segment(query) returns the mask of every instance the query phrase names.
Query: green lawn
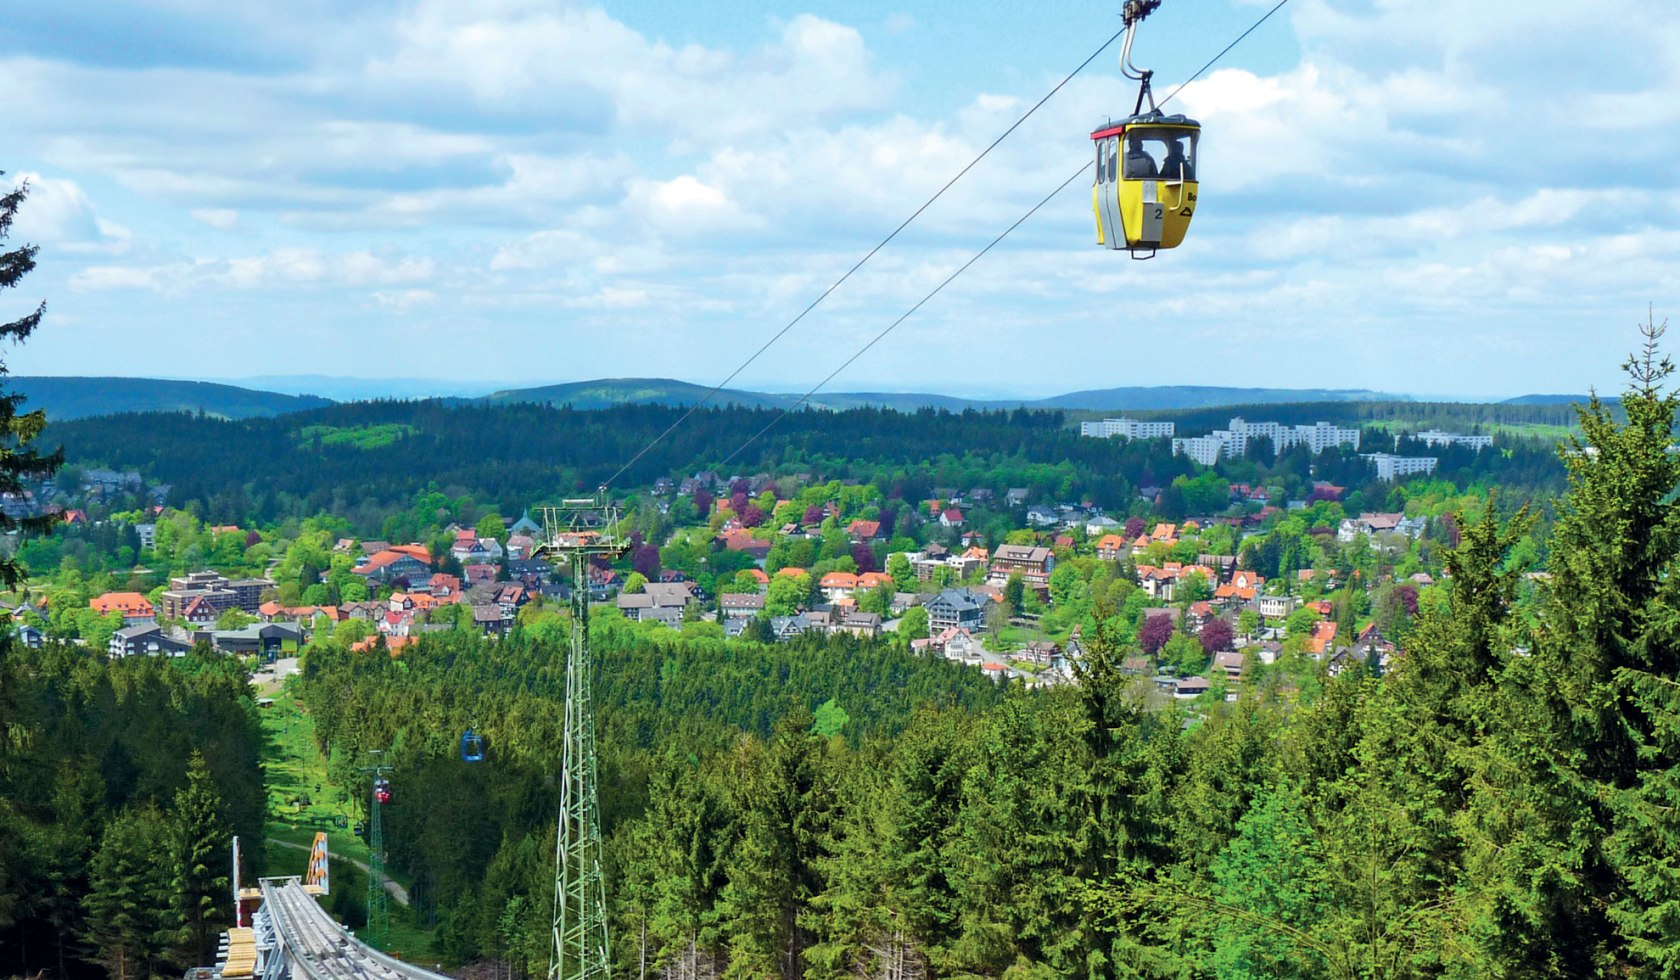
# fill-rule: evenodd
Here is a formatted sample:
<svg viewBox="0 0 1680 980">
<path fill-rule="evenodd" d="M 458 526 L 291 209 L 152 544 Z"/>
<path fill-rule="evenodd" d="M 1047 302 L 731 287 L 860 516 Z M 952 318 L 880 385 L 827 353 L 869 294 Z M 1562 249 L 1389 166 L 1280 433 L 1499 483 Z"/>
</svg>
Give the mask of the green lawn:
<svg viewBox="0 0 1680 980">
<path fill-rule="evenodd" d="M 268 792 L 267 837 L 309 846 L 316 831 L 328 832 L 331 852 L 365 862 L 368 856 L 366 845 L 346 827 L 336 826 L 335 819 L 341 817 L 353 825 L 358 815 L 342 792 L 328 783 L 326 759 L 315 746 L 313 721 L 288 692 L 276 694 L 273 706 L 261 712 L 266 739 L 265 766 Z"/>
<path fill-rule="evenodd" d="M 394 423 L 351 427 L 339 427 L 327 425 L 311 425 L 299 429 L 296 434 L 300 446 L 306 446 L 319 437 L 323 446 L 346 446 L 366 450 L 388 447 L 402 437 L 414 434 L 417 430 L 413 425 Z"/>
<path fill-rule="evenodd" d="M 1540 423 L 1495 423 L 1480 423 L 1478 430 L 1481 434 L 1494 435 L 1506 435 L 1525 438 L 1541 438 L 1549 440 L 1563 439 L 1580 431 L 1577 426 Z M 1389 432 L 1413 432 L 1426 426 L 1416 420 L 1398 419 L 1370 420 L 1362 422 L 1363 426 L 1380 429 Z"/>
<path fill-rule="evenodd" d="M 307 866 L 307 852 L 285 844 L 310 846 L 317 831 L 327 832 L 331 856 L 330 883 L 335 895 L 355 908 L 346 914 L 353 920 L 365 915 L 367 875 L 352 863 L 368 861 L 368 846 L 348 828 L 335 825 L 335 818 L 342 817 L 353 826 L 359 813 L 327 779 L 327 761 L 315 744 L 313 721 L 290 692 L 282 691 L 274 697 L 274 705 L 261 713 L 266 740 L 264 762 L 269 797 L 264 849 L 268 876 L 303 874 Z M 389 904 L 391 929 L 388 952 L 419 962 L 435 962 L 430 929 L 415 921 L 415 914 L 392 900 Z M 345 909 L 327 898 L 328 906 L 338 914 Z M 399 875 L 390 876 L 407 885 Z"/>
<path fill-rule="evenodd" d="M 996 639 L 996 644 L 988 643 L 989 647 L 1005 650 L 1015 650 L 1024 648 L 1028 643 L 1040 641 L 1051 641 L 1065 644 L 1065 636 L 1058 637 L 1039 629 L 1021 626 L 1009 625 L 998 630 L 993 634 Z"/>
</svg>

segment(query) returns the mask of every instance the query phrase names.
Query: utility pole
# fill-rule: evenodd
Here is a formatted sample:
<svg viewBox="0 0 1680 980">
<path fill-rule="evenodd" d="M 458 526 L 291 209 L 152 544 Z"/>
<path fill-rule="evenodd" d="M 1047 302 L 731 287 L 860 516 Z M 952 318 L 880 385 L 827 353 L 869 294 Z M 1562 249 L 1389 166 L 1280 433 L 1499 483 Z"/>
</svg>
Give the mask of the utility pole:
<svg viewBox="0 0 1680 980">
<path fill-rule="evenodd" d="M 593 498 L 563 500 L 559 507 L 542 507 L 544 539 L 537 551 L 568 561 L 572 591 L 570 642 L 567 658 L 560 804 L 558 822 L 551 956 L 547 980 L 604 980 L 609 974 L 609 953 L 598 793 L 598 780 L 588 627 L 590 561 L 596 557 L 619 558 L 629 547 L 618 531 L 619 517 L 602 490 Z"/>
<path fill-rule="evenodd" d="M 388 894 L 385 887 L 384 852 L 381 807 L 390 797 L 389 781 L 384 778 L 393 768 L 383 761 L 383 750 L 369 750 L 366 754 L 367 761 L 357 771 L 371 776 L 372 780 L 369 820 L 369 871 L 367 901 L 367 920 L 362 939 L 372 946 L 382 948 L 389 939 L 389 917 Z"/>
</svg>

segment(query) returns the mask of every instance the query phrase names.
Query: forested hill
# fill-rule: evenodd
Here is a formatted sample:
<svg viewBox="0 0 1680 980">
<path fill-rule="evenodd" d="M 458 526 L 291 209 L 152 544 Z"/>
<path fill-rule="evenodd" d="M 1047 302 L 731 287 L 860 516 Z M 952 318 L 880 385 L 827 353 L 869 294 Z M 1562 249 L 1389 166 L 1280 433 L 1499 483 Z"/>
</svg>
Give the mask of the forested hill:
<svg viewBox="0 0 1680 980">
<path fill-rule="evenodd" d="M 494 404 L 538 404 L 587 410 L 607 408 L 627 404 L 686 406 L 699 403 L 711 389 L 703 385 L 669 379 L 623 378 L 567 383 L 496 391 L 484 397 L 483 401 Z M 720 390 L 708 400 L 708 404 L 753 408 L 784 407 L 794 403 L 797 396 L 775 395 L 727 388 Z"/>
<path fill-rule="evenodd" d="M 976 398 L 920 392 L 822 392 L 809 399 L 811 407 L 835 410 L 872 407 L 914 412 L 926 408 L 960 411 L 967 409 L 1076 409 L 1099 411 L 1183 409 L 1218 405 L 1343 402 L 1357 400 L 1404 400 L 1403 397 L 1364 390 L 1245 388 L 1208 386 L 1135 386 L 1073 392 L 1044 398 Z M 608 379 L 496 391 L 483 400 L 492 403 L 531 403 L 587 409 L 606 408 L 624 404 L 693 405 L 705 399 L 710 389 L 703 385 L 668 379 Z M 707 400 L 708 404 L 754 408 L 781 408 L 797 404 L 798 395 L 723 388 Z"/>
<path fill-rule="evenodd" d="M 181 414 L 127 415 L 49 423 L 45 444 L 62 444 L 71 463 L 137 469 L 150 479 L 173 484 L 172 503 L 202 502 L 208 519 L 266 521 L 330 511 L 375 534 L 385 516 L 430 487 L 497 505 L 510 512 L 558 495 L 591 490 L 611 477 L 620 491 L 648 486 L 657 478 L 716 468 L 735 474 L 808 472 L 823 478 L 874 482 L 893 498 L 925 500 L 935 487 L 1027 487 L 1034 499 L 1085 499 L 1106 507 L 1125 507 L 1142 486 L 1164 486 L 1196 469 L 1188 459 L 1171 455 L 1161 440 L 1132 442 L 1081 437 L 1062 412 L 1023 410 L 906 413 L 867 407 L 841 412 L 708 408 L 695 412 L 620 475 L 617 470 L 684 414 L 675 406 L 629 405 L 594 411 L 526 404 L 495 405 L 428 401 L 351 403 L 277 418 L 225 420 Z M 1514 488 L 1552 485 L 1562 476 L 1550 441 L 1516 438 L 1498 454 L 1445 453 L 1438 477 L 1465 485 L 1489 479 Z M 1299 459 L 1300 476 L 1360 487 L 1371 481 L 1370 466 L 1350 452 L 1332 459 Z M 1350 421 L 1337 411 L 1280 406 L 1276 416 Z M 1501 406 L 1502 413 L 1560 415 L 1566 408 Z M 1373 428 L 1373 446 L 1387 437 Z"/>
<path fill-rule="evenodd" d="M 332 405 L 331 400 L 311 395 L 290 395 L 207 382 L 139 378 L 18 376 L 7 380 L 8 389 L 26 397 L 26 410 L 44 409 L 50 419 L 69 419 L 134 412 L 187 412 L 232 419 L 273 416 Z"/>
<path fill-rule="evenodd" d="M 594 489 L 679 417 L 682 408 L 634 405 L 591 412 L 526 404 L 497 406 L 430 401 L 354 403 L 279 418 L 224 420 L 165 414 L 131 415 L 48 423 L 45 443 L 62 445 L 72 463 L 137 469 L 149 477 L 174 484 L 179 501 L 197 499 L 262 519 L 327 510 L 356 519 L 363 511 L 406 500 L 429 485 L 515 508 L 563 493 Z M 748 474 L 788 464 L 838 476 L 862 466 L 911 498 L 930 492 L 940 459 L 967 454 L 984 461 L 946 471 L 952 481 L 976 486 L 980 474 L 1049 489 L 1079 471 L 1078 490 L 1106 498 L 1118 497 L 1144 475 L 1145 447 L 1078 437 L 1060 413 L 903 413 L 861 408 L 844 413 L 792 412 L 727 467 Z M 618 488 L 645 487 L 658 477 L 718 464 L 780 414 L 771 410 L 709 408 L 694 413 L 618 479 Z M 1167 480 L 1189 466 L 1185 463 L 1159 477 Z"/>
<path fill-rule="evenodd" d="M 1177 386 L 1136 386 L 1080 391 L 1027 402 L 1027 407 L 1103 410 L 1136 409 L 1158 410 L 1200 408 L 1218 406 L 1367 401 L 1404 402 L 1407 397 L 1361 389 L 1309 389 L 1247 388 L 1181 385 Z"/>
</svg>

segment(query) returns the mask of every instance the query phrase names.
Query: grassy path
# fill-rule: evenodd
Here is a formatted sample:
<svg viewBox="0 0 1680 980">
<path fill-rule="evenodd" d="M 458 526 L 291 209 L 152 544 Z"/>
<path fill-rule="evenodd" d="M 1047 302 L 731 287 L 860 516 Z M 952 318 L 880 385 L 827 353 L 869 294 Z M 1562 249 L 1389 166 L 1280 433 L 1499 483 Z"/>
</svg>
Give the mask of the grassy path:
<svg viewBox="0 0 1680 980">
<path fill-rule="evenodd" d="M 409 905 L 409 897 L 406 889 L 395 879 L 387 877 L 384 884 L 385 889 L 398 904 L 405 907 Z M 308 852 L 312 847 L 268 837 L 267 843 L 280 847 Z M 371 873 L 370 867 L 364 862 L 329 854 L 329 861 L 345 861 L 364 873 Z"/>
</svg>

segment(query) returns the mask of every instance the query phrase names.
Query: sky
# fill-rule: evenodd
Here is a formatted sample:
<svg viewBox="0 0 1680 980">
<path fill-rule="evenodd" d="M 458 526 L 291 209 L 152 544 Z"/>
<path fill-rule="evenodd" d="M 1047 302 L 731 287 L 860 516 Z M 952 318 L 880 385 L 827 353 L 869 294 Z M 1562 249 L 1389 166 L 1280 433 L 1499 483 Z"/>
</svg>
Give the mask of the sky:
<svg viewBox="0 0 1680 980">
<path fill-rule="evenodd" d="M 222 379 L 290 375 L 433 379 L 456 389 L 632 376 L 718 383 L 1119 28 L 1118 2 L 959 3 L 460 0 L 86 0 L 11 6 L 0 30 L 7 108 L 0 122 L 0 169 L 31 188 L 10 240 L 39 245 L 38 270 L 0 298 L 0 319 L 48 301 L 44 327 L 4 358 L 12 373 Z M 1636 322 L 1669 315 L 1680 292 L 1680 22 L 1660 3 L 1529 0 L 1446 5 L 1410 0 L 1293 0 L 1168 105 L 1202 122 L 1199 208 L 1185 245 L 1144 263 L 1096 246 L 1087 176 L 1075 182 L 838 378 L 831 388 L 1028 396 L 1112 386 L 1185 384 L 1357 388 L 1454 398 L 1619 389 Z M 1119 73 L 1111 46 L 902 234 L 736 379 L 733 386 L 800 392 L 828 374 L 1091 158 L 1090 130 L 1129 111 L 1136 91 Z M 1255 0 L 1167 0 L 1141 28 L 1132 57 L 1170 91 L 1272 6 Z"/>
</svg>

